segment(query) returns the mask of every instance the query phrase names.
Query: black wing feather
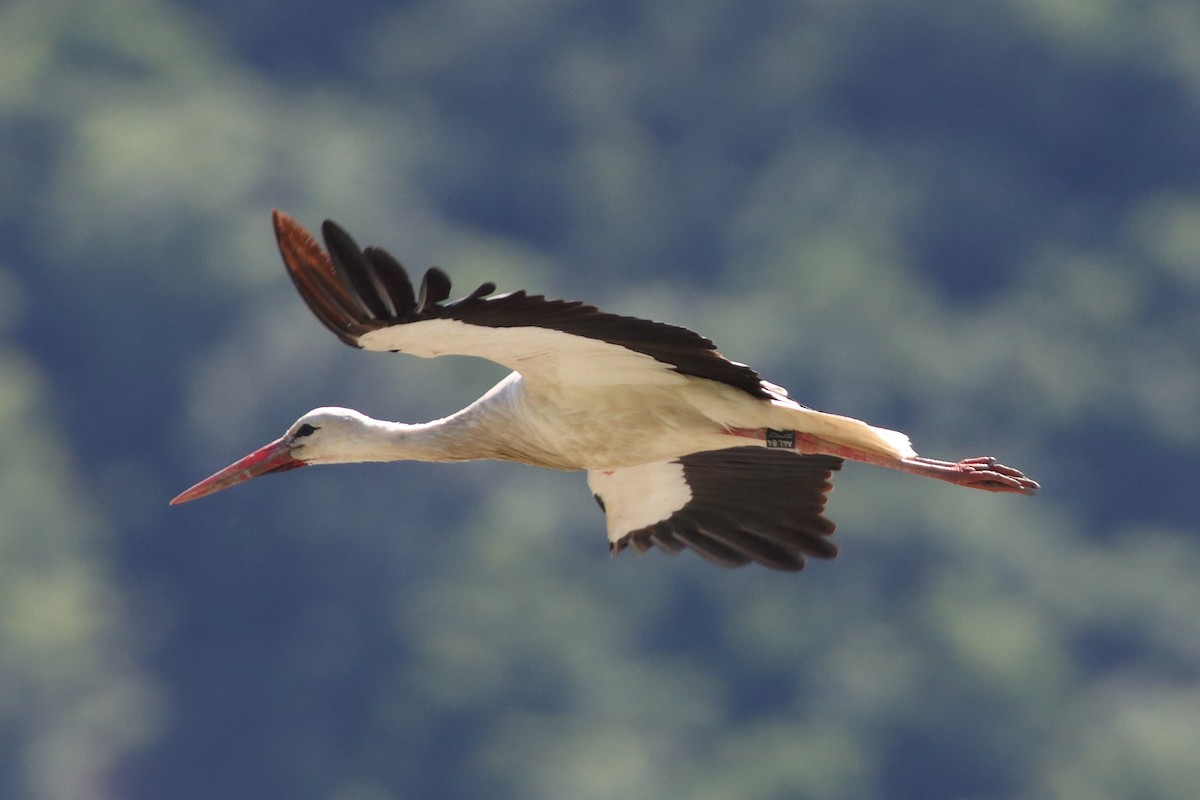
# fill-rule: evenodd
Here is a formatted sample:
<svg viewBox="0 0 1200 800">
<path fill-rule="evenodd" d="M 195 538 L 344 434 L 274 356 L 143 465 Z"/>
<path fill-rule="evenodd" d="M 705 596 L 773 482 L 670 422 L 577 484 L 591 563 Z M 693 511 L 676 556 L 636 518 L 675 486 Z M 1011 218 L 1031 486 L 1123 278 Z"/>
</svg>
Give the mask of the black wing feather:
<svg viewBox="0 0 1200 800">
<path fill-rule="evenodd" d="M 429 313 L 449 297 L 452 285 L 450 279 L 443 271 L 436 267 L 431 267 L 426 272 L 422 280 L 419 298 L 416 309 L 417 314 L 430 314 L 431 317 L 436 315 Z"/>
<path fill-rule="evenodd" d="M 369 246 L 363 252 L 372 264 L 381 282 L 381 289 L 387 293 L 393 308 L 389 318 L 398 318 L 400 314 L 416 306 L 411 282 L 403 266 L 397 260 L 384 250 Z"/>
<path fill-rule="evenodd" d="M 354 309 L 360 317 L 385 318 L 392 314 L 389 309 L 391 299 L 382 285 L 382 278 L 372 262 L 345 231 L 331 221 L 325 221 L 322 229 L 330 259 L 335 266 L 334 276 L 339 279 L 347 297 L 355 301 Z"/>
</svg>

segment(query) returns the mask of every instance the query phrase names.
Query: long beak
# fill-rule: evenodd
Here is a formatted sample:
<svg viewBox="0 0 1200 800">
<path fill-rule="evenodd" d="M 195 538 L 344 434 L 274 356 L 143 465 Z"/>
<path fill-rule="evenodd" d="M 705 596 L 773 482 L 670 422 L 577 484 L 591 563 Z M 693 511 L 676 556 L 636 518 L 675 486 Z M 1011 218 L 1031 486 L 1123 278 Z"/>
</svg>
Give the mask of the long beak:
<svg viewBox="0 0 1200 800">
<path fill-rule="evenodd" d="M 286 436 L 266 445 L 191 487 L 170 501 L 170 505 L 176 505 L 194 500 L 231 487 L 237 484 L 261 475 L 306 466 L 306 462 L 293 458 L 291 454 L 291 444 Z"/>
</svg>

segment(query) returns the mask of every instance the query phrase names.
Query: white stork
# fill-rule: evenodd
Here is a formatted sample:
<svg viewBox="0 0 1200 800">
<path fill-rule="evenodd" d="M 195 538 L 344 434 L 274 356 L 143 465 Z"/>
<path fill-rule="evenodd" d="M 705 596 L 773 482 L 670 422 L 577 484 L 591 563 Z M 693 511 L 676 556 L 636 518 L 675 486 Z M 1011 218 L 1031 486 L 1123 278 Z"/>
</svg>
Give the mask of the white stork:
<svg viewBox="0 0 1200 800">
<path fill-rule="evenodd" d="M 327 220 L 322 229 L 328 252 L 291 217 L 276 210 L 273 223 L 283 259 L 297 289 L 317 318 L 344 342 L 355 347 L 428 357 L 457 354 L 488 358 L 514 371 L 474 403 L 449 417 L 418 425 L 381 421 L 345 408 L 320 408 L 303 415 L 279 438 L 178 495 L 172 505 L 196 499 L 254 477 L 312 464 L 408 460 L 444 462 L 489 459 L 517 461 L 562 470 L 586 470 L 591 491 L 605 513 L 610 551 L 656 547 L 673 554 L 686 547 L 722 566 L 739 566 L 753 561 L 780 570 L 800 570 L 807 556 L 830 559 L 838 550 L 829 538 L 835 527 L 823 514 L 832 473 L 848 458 L 989 491 L 1034 494 L 1039 484 L 988 456 L 947 463 L 917 456 L 904 434 L 802 406 L 749 367 L 723 357 L 709 339 L 682 327 L 601 312 L 593 306 L 518 292 L 495 294 L 491 282 L 449 303 L 450 279 L 437 267 L 427 270 L 416 293 L 401 264 L 380 248 L 361 249 L 339 225 Z"/>
</svg>

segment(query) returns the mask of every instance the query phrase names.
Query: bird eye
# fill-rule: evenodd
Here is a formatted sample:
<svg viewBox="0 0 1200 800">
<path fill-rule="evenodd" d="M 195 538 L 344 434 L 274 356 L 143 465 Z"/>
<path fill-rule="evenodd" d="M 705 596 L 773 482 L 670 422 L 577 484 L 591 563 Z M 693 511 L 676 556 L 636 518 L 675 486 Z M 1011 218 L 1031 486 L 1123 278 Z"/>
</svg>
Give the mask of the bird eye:
<svg viewBox="0 0 1200 800">
<path fill-rule="evenodd" d="M 318 428 L 310 424 L 306 423 L 298 428 L 294 434 L 294 438 L 306 437 L 312 435 Z"/>
</svg>

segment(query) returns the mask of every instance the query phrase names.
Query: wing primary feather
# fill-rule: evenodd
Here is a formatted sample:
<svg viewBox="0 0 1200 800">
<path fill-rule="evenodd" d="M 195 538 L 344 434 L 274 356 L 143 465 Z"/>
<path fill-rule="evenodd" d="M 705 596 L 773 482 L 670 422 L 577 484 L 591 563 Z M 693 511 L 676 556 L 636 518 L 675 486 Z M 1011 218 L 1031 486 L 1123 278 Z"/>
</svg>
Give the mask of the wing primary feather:
<svg viewBox="0 0 1200 800">
<path fill-rule="evenodd" d="M 685 545 L 675 537 L 668 526 L 661 522 L 652 529 L 648 538 L 648 542 L 644 544 L 644 549 L 648 549 L 651 543 L 661 549 L 665 552 L 674 555 L 680 553 L 684 549 Z"/>
<path fill-rule="evenodd" d="M 378 312 L 377 316 L 381 320 L 389 320 L 396 319 L 401 315 L 393 301 L 391 294 L 381 273 L 375 261 L 371 259 L 365 250 L 359 252 L 356 264 L 361 270 L 363 280 L 368 285 L 367 294 L 372 298 L 371 307 Z"/>
<path fill-rule="evenodd" d="M 741 520 L 728 517 L 715 516 L 689 509 L 682 512 L 672 521 L 680 537 L 693 546 L 703 546 L 712 549 L 719 547 L 745 558 L 740 563 L 755 561 L 774 569 L 789 571 L 801 569 L 804 563 L 804 555 L 795 542 L 781 541 L 762 534 Z M 651 531 L 650 541 L 656 541 Z"/>
<path fill-rule="evenodd" d="M 751 558 L 728 544 L 694 528 L 683 528 L 676 531 L 676 536 L 685 543 L 694 551 L 706 559 L 720 566 L 729 567 L 742 566 L 750 562 Z"/>
<path fill-rule="evenodd" d="M 368 275 L 372 270 L 360 247 L 346 231 L 331 220 L 326 220 L 322 226 L 322 232 L 330 258 L 335 267 L 334 274 L 343 286 L 345 298 L 360 312 L 359 319 L 387 319 L 389 315 Z"/>
<path fill-rule="evenodd" d="M 743 531 L 768 548 L 779 546 L 818 558 L 828 559 L 836 556 L 838 548 L 828 537 L 834 528 L 832 523 L 820 516 L 821 509 L 781 509 L 773 516 L 744 507 L 739 508 L 735 517 L 722 509 L 710 509 L 698 504 L 693 511 L 697 517 L 707 517 L 715 522 L 711 529 L 735 529 Z M 815 518 L 810 522 L 806 519 L 798 520 L 790 517 L 807 512 Z"/>
<path fill-rule="evenodd" d="M 347 344 L 357 347 L 357 338 L 368 329 L 356 321 L 354 310 L 355 304 L 347 304 L 343 298 L 344 292 L 334 276 L 336 269 L 329 257 L 311 234 L 286 213 L 275 211 L 273 217 L 278 245 L 290 278 L 314 315 L 331 331 Z"/>
<path fill-rule="evenodd" d="M 412 314 L 417 306 L 411 281 L 403 265 L 386 251 L 376 247 L 367 247 L 363 253 L 374 267 L 396 311 L 396 318 L 403 318 Z"/>
<path fill-rule="evenodd" d="M 485 282 L 475 289 L 468 295 L 455 301 L 447 306 L 459 306 L 474 303 L 493 293 L 496 289 L 496 285 L 491 282 Z"/>
<path fill-rule="evenodd" d="M 451 282 L 449 278 L 440 268 L 432 267 L 425 272 L 422 281 L 417 306 L 417 313 L 428 313 L 435 306 L 448 298 L 451 290 Z"/>
</svg>

